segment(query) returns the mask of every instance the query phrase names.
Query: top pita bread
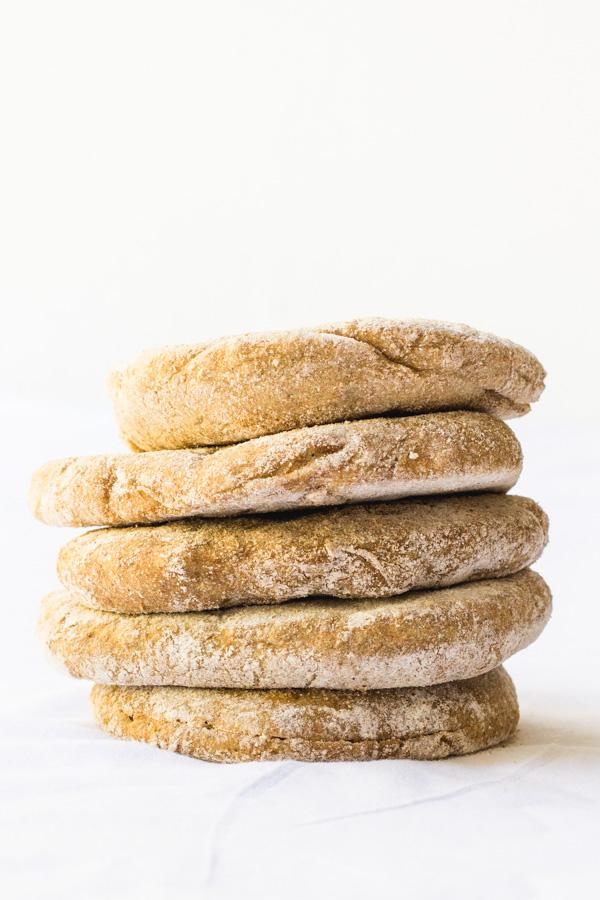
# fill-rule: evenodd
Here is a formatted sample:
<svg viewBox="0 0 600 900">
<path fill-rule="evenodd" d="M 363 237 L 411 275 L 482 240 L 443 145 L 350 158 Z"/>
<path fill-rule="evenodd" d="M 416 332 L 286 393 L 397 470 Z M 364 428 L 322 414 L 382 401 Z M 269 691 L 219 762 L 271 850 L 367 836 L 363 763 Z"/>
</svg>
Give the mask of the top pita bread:
<svg viewBox="0 0 600 900">
<path fill-rule="evenodd" d="M 172 449 L 233 443 L 301 427 L 363 418 L 391 412 L 410 413 L 452 409 L 472 409 L 507 418 L 525 414 L 543 390 L 544 370 L 534 355 L 516 344 L 463 326 L 431 321 L 401 321 L 372 318 L 296 331 L 242 335 L 200 344 L 165 348 L 143 353 L 130 364 L 113 372 L 109 385 L 121 433 L 135 450 Z"/>
</svg>

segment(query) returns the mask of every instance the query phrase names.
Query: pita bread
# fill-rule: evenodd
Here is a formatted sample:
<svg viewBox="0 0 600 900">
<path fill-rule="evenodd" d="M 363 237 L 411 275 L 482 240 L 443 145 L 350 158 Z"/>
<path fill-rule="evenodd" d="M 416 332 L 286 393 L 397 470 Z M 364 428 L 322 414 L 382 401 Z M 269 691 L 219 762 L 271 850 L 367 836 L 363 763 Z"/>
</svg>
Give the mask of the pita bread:
<svg viewBox="0 0 600 900">
<path fill-rule="evenodd" d="M 128 616 L 96 610 L 76 603 L 67 593 L 51 593 L 43 603 L 40 626 L 43 640 L 53 656 L 63 664 L 72 675 L 105 684 L 223 688 L 316 688 L 360 690 L 420 686 L 471 677 L 492 669 L 537 638 L 550 616 L 551 594 L 543 579 L 529 569 L 515 575 L 432 591 L 406 593 L 400 598 L 299 601 L 276 605 L 191 613 Z"/>
<path fill-rule="evenodd" d="M 169 687 L 120 687 L 96 685 L 92 691 L 92 704 L 98 724 L 111 735 L 149 743 L 161 748 L 216 762 L 292 759 L 314 761 L 392 759 L 436 759 L 483 750 L 509 738 L 516 730 L 519 714 L 515 689 L 507 673 L 501 667 L 476 678 L 427 687 L 380 691 L 235 691 Z"/>
<path fill-rule="evenodd" d="M 422 495 L 478 490 L 507 491 L 517 480 L 523 460 L 518 440 L 502 421 L 484 413 L 455 412 L 390 419 L 374 419 L 288 431 L 220 449 L 162 451 L 116 456 L 77 457 L 48 463 L 34 474 L 29 498 L 34 515 L 49 524 L 77 526 L 147 523 L 194 516 L 218 517 Z"/>
<path fill-rule="evenodd" d="M 528 498 L 499 494 L 436 497 L 341 507 L 315 511 L 215 520 L 190 519 L 169 524 L 93 530 L 70 541 L 58 554 L 58 575 L 65 588 L 85 605 L 126 614 L 197 611 L 246 604 L 275 603 L 318 595 L 348 598 L 394 596 L 410 590 L 439 587 L 514 573 L 536 561 L 547 541 L 548 521 L 540 507 Z"/>
<path fill-rule="evenodd" d="M 109 384 L 117 421 L 126 440 L 136 449 L 153 450 L 227 444 L 297 428 L 392 413 L 413 413 L 452 409 L 474 409 L 507 418 L 524 414 L 542 391 L 545 372 L 536 357 L 520 346 L 464 326 L 441 322 L 392 320 L 373 318 L 334 324 L 306 330 L 242 335 L 200 344 L 164 348 L 143 353 L 130 364 L 114 371 Z"/>
</svg>

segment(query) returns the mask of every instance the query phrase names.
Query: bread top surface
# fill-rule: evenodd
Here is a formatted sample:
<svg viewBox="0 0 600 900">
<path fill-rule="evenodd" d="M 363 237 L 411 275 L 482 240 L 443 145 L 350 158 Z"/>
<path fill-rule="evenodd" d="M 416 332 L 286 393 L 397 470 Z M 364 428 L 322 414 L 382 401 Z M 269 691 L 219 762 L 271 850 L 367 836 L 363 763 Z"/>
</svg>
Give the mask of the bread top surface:
<svg viewBox="0 0 600 900">
<path fill-rule="evenodd" d="M 467 581 L 511 574 L 533 563 L 547 542 L 548 520 L 541 508 L 530 499 L 498 493 L 410 499 L 385 503 L 359 504 L 320 510 L 214 520 L 190 519 L 162 525 L 98 529 L 70 541 L 58 554 L 58 575 L 65 587 L 85 605 L 125 613 L 194 611 L 248 604 L 274 603 L 318 595 L 338 597 L 389 597 L 412 589 L 440 587 Z"/>
<path fill-rule="evenodd" d="M 113 456 L 75 457 L 48 463 L 34 474 L 30 491 L 30 505 L 35 515 L 46 523 L 75 526 L 147 523 L 191 516 L 217 517 L 374 500 L 387 500 L 406 496 L 478 490 L 506 491 L 516 482 L 522 466 L 522 450 L 513 432 L 499 419 L 482 413 L 461 411 L 394 418 L 380 418 L 309 427 L 259 438 L 224 448 L 163 451 Z"/>
<path fill-rule="evenodd" d="M 151 450 L 227 444 L 301 427 L 368 417 L 392 412 L 406 414 L 453 409 L 475 409 L 508 418 L 526 413 L 543 390 L 545 371 L 532 353 L 511 342 L 461 325 L 423 320 L 407 321 L 370 318 L 295 331 L 247 334 L 208 342 L 146 351 L 126 366 L 114 370 L 108 382 L 115 412 L 123 436 L 134 449 Z"/>
</svg>

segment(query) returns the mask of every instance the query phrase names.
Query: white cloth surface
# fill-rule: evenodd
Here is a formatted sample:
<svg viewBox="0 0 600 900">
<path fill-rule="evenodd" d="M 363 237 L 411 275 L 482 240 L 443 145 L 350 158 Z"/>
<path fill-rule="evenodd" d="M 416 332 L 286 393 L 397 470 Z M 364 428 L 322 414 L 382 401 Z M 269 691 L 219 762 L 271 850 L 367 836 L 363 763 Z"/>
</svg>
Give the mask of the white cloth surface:
<svg viewBox="0 0 600 900">
<path fill-rule="evenodd" d="M 33 632 L 40 594 L 53 587 L 53 557 L 72 532 L 35 525 L 22 503 L 29 472 L 44 459 L 35 445 L 23 451 L 16 478 L 12 472 L 3 488 L 9 513 L 3 524 L 2 547 L 8 548 L 4 628 L 0 637 L 3 708 L 0 739 L 0 870 L 4 896 L 13 900 L 108 900 L 224 898 L 388 897 L 431 898 L 589 898 L 597 896 L 599 818 L 600 806 L 598 645 L 597 548 L 597 431 L 536 425 L 535 414 L 514 425 L 525 446 L 526 468 L 517 490 L 540 501 L 552 518 L 551 544 L 536 568 L 549 580 L 555 596 L 555 616 L 538 642 L 508 663 L 521 700 L 522 720 L 517 737 L 506 746 L 468 757 L 438 762 L 391 761 L 347 764 L 257 763 L 222 767 L 104 736 L 92 722 L 87 701 L 89 685 L 73 682 L 47 664 Z M 17 431 L 27 417 L 27 411 L 4 410 L 4 420 Z M 91 446 L 103 446 L 97 426 L 78 422 Z M 35 420 L 44 432 L 44 414 L 38 409 Z M 69 414 L 59 426 L 68 430 Z"/>
<path fill-rule="evenodd" d="M 11 897 L 101 900 L 151 897 L 190 898 L 207 897 L 366 897 L 370 896 L 528 898 L 592 897 L 597 856 L 600 785 L 596 738 L 584 723 L 593 715 L 577 695 L 542 691 L 526 700 L 519 737 L 506 747 L 443 762 L 381 761 L 370 763 L 309 764 L 293 762 L 217 766 L 104 736 L 90 721 L 84 690 L 80 686 L 53 692 L 9 717 L 2 749 L 2 818 L 7 823 L 1 846 Z"/>
</svg>

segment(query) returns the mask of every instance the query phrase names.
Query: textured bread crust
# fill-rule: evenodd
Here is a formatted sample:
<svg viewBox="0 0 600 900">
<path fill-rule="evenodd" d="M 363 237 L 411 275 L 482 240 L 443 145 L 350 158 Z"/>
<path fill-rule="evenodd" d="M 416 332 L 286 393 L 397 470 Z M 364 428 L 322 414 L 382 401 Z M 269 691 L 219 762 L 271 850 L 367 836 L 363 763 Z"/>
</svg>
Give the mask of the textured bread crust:
<svg viewBox="0 0 600 900">
<path fill-rule="evenodd" d="M 274 603 L 317 595 L 340 597 L 377 597 L 398 595 L 409 590 L 444 586 L 515 573 L 538 559 L 547 540 L 548 519 L 537 504 L 526 498 L 496 493 L 419 499 L 332 508 L 328 510 L 220 520 L 187 520 L 169 524 L 95 530 L 71 540 L 58 554 L 58 576 L 65 587 L 86 606 L 124 613 L 197 611 L 246 604 Z"/>
<path fill-rule="evenodd" d="M 491 747 L 513 735 L 520 715 L 514 687 L 507 673 L 500 668 L 476 678 L 429 687 L 367 692 L 312 690 L 308 691 L 231 691 L 169 687 L 161 688 L 143 687 L 133 688 L 94 686 L 91 697 L 94 714 L 101 727 L 115 736 L 137 740 L 205 760 L 220 762 L 292 759 L 314 761 L 392 759 L 397 758 L 436 759 L 469 753 Z"/>
<path fill-rule="evenodd" d="M 49 463 L 34 473 L 29 500 L 34 514 L 48 524 L 79 526 L 145 523 L 194 516 L 212 517 L 397 498 L 405 496 L 479 490 L 505 491 L 516 482 L 522 465 L 521 447 L 511 430 L 499 419 L 479 412 L 455 412 L 391 419 L 375 419 L 315 427 L 286 432 L 219 449 L 163 451 L 115 456 L 76 457 Z"/>
<path fill-rule="evenodd" d="M 551 595 L 542 578 L 528 569 L 515 575 L 432 591 L 410 593 L 401 598 L 370 600 L 314 600 L 275 605 L 193 613 L 124 616 L 79 605 L 66 592 L 48 595 L 42 605 L 41 634 L 49 650 L 75 676 L 106 684 L 137 685 L 171 685 L 212 688 L 322 688 L 360 690 L 425 685 L 482 675 L 537 638 L 550 616 Z"/>
<path fill-rule="evenodd" d="M 132 446 L 143 450 L 169 449 L 233 443 L 285 430 L 393 412 L 410 413 L 449 409 L 475 409 L 508 418 L 526 413 L 542 391 L 545 372 L 535 356 L 520 346 L 461 325 L 427 321 L 400 321 L 373 318 L 356 320 L 306 330 L 236 336 L 202 344 L 171 347 L 145 352 L 128 365 L 113 372 L 109 385 L 121 433 Z"/>
</svg>

